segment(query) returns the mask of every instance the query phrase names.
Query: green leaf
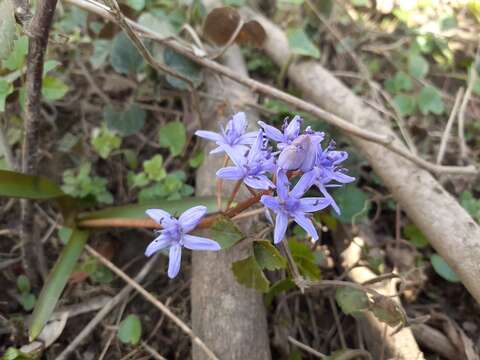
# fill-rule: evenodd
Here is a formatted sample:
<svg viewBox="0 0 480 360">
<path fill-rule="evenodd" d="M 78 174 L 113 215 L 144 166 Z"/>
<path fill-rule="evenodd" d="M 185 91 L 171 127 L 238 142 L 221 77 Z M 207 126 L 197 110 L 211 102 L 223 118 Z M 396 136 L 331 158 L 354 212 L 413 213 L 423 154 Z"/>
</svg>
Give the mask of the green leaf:
<svg viewBox="0 0 480 360">
<path fill-rule="evenodd" d="M 364 291 L 359 290 L 348 287 L 341 287 L 336 289 L 335 298 L 337 303 L 345 314 L 354 314 L 368 309 L 369 305 L 369 300 L 367 296 Z"/>
<path fill-rule="evenodd" d="M 424 78 L 427 74 L 429 70 L 429 65 L 427 60 L 422 56 L 418 54 L 410 54 L 409 58 L 408 59 L 408 70 L 411 75 L 416 78 L 420 79 Z"/>
<path fill-rule="evenodd" d="M 112 271 L 104 265 L 96 263 L 95 270 L 89 274 L 90 278 L 94 283 L 101 284 L 107 284 L 111 283 L 114 279 L 114 275 Z"/>
<path fill-rule="evenodd" d="M 29 328 L 29 334 L 30 340 L 34 340 L 40 333 L 46 323 L 49 319 L 65 287 L 70 276 L 73 271 L 87 241 L 89 233 L 86 231 L 82 231 L 75 229 L 72 233 L 68 243 L 62 251 L 53 268 L 48 276 L 40 294 L 34 310 Z"/>
<path fill-rule="evenodd" d="M 28 354 L 23 352 L 13 347 L 9 347 L 5 352 L 2 357 L 1 360 L 30 360 L 33 358 Z M 2 0 L 7 2 L 10 0 Z"/>
<path fill-rule="evenodd" d="M 416 106 L 415 98 L 413 96 L 404 94 L 398 94 L 393 98 L 393 102 L 396 108 L 402 117 L 403 116 L 409 116 L 413 114 L 415 112 Z"/>
<path fill-rule="evenodd" d="M 84 213 L 79 215 L 79 220 L 94 219 L 106 219 L 117 218 L 140 219 L 147 218 L 145 211 L 152 208 L 160 208 L 175 216 L 179 215 L 186 210 L 192 207 L 200 205 L 206 206 L 208 213 L 216 212 L 217 210 L 215 197 L 190 197 L 179 200 L 158 202 L 158 201 L 148 203 L 136 204 L 104 208 L 105 209 Z"/>
<path fill-rule="evenodd" d="M 163 38 L 175 36 L 176 35 L 176 31 L 172 24 L 169 21 L 167 16 L 161 18 L 151 13 L 143 13 L 138 20 L 139 24 L 149 29 L 163 37 Z"/>
<path fill-rule="evenodd" d="M 337 203 L 341 210 L 341 214 L 339 215 L 331 209 L 332 216 L 338 219 L 340 222 L 349 224 L 353 222 L 354 215 L 357 223 L 361 220 L 368 214 L 369 204 L 366 204 L 368 200 L 368 195 L 360 189 L 352 185 L 348 185 L 345 187 L 335 191 L 333 195 Z"/>
<path fill-rule="evenodd" d="M 14 6 L 12 0 L 0 0 L 0 14 L 2 14 L 0 18 L 0 60 L 5 59 L 9 55 L 13 48 L 16 35 L 16 23 L 14 13 Z"/>
<path fill-rule="evenodd" d="M 8 57 L 3 61 L 3 66 L 9 70 L 13 71 L 21 69 L 25 63 L 26 57 L 28 50 L 28 36 L 21 36 L 16 40 L 15 40 L 13 49 L 10 53 Z M 7 0 L 3 0 L 4 3 Z"/>
<path fill-rule="evenodd" d="M 133 173 L 134 172 L 129 172 L 128 175 L 128 181 L 130 186 L 134 188 L 136 187 L 141 188 L 149 184 L 150 180 L 145 172 L 141 172 L 137 174 Z"/>
<path fill-rule="evenodd" d="M 205 158 L 205 155 L 203 151 L 198 151 L 194 154 L 193 154 L 189 160 L 189 165 L 193 168 L 198 168 L 203 162 Z"/>
<path fill-rule="evenodd" d="M 158 154 L 148 160 L 144 161 L 143 166 L 145 174 L 147 175 L 149 180 L 158 181 L 164 179 L 167 175 L 165 168 L 163 166 L 163 159 L 162 155 Z"/>
<path fill-rule="evenodd" d="M 418 96 L 418 105 L 420 110 L 422 114 L 426 115 L 431 112 L 437 115 L 443 114 L 444 110 L 444 104 L 439 91 L 434 87 L 430 86 L 423 87 Z"/>
<path fill-rule="evenodd" d="M 144 126 L 146 117 L 146 112 L 134 103 L 125 111 L 115 111 L 111 105 L 107 106 L 104 111 L 104 116 L 106 120 L 109 129 L 115 131 L 120 135 L 125 137 L 136 133 L 141 130 Z"/>
<path fill-rule="evenodd" d="M 203 82 L 203 77 L 201 69 L 198 65 L 182 55 L 176 52 L 170 48 L 165 48 L 163 54 L 164 59 L 164 63 L 169 67 L 190 80 L 193 84 L 195 88 L 199 86 Z M 167 82 L 173 87 L 182 90 L 188 89 L 188 85 L 185 81 L 169 75 L 167 75 L 166 78 Z"/>
<path fill-rule="evenodd" d="M 95 39 L 93 42 L 94 49 L 93 54 L 88 58 L 91 64 L 93 69 L 98 69 L 104 65 L 106 61 L 108 56 L 112 50 L 112 41 L 104 39 Z"/>
<path fill-rule="evenodd" d="M 316 263 L 315 255 L 311 249 L 303 243 L 299 242 L 292 238 L 288 241 L 288 245 L 292 254 L 292 256 L 296 264 L 302 275 L 310 279 L 315 280 L 319 280 L 321 275 L 320 270 Z"/>
<path fill-rule="evenodd" d="M 57 198 L 65 195 L 65 193 L 55 184 L 46 178 L 41 176 L 31 176 L 12 171 L 0 170 L 0 196 L 33 199 L 39 200 Z"/>
<path fill-rule="evenodd" d="M 101 158 L 106 159 L 108 158 L 112 151 L 120 148 L 122 140 L 121 138 L 104 126 L 105 127 L 99 128 L 95 128 L 92 133 L 92 137 L 91 142 L 95 151 L 99 154 Z"/>
<path fill-rule="evenodd" d="M 408 239 L 415 247 L 420 248 L 424 248 L 428 246 L 429 242 L 426 236 L 413 224 L 407 224 L 403 229 L 403 231 L 404 237 Z"/>
<path fill-rule="evenodd" d="M 31 286 L 28 277 L 22 274 L 23 275 L 18 276 L 17 279 L 17 288 L 20 293 L 29 293 L 31 290 Z"/>
<path fill-rule="evenodd" d="M 407 321 L 406 315 L 400 306 L 391 298 L 381 295 L 372 296 L 372 300 L 370 304 L 370 310 L 380 321 L 385 323 L 391 327 L 394 327 L 401 324 L 406 325 Z"/>
<path fill-rule="evenodd" d="M 127 0 L 126 2 L 128 6 L 135 10 L 140 11 L 144 9 L 145 5 L 145 0 Z"/>
<path fill-rule="evenodd" d="M 397 93 L 403 91 L 410 91 L 412 88 L 412 82 L 409 76 L 409 75 L 402 71 L 398 71 L 393 78 L 388 79 L 385 83 L 385 87 L 389 92 L 393 93 Z"/>
<path fill-rule="evenodd" d="M 257 262 L 261 268 L 273 271 L 285 268 L 287 263 L 285 258 L 281 255 L 277 248 L 269 241 L 264 240 L 254 242 L 254 252 L 255 258 Z"/>
<path fill-rule="evenodd" d="M 222 216 L 217 219 L 209 229 L 210 238 L 218 242 L 222 249 L 228 249 L 240 240 L 244 238 L 245 236 L 240 230 L 233 222 L 232 220 L 226 217 Z"/>
<path fill-rule="evenodd" d="M 267 292 L 269 288 L 269 282 L 253 255 L 247 258 L 239 261 L 234 262 L 232 265 L 232 270 L 235 277 L 238 282 L 248 288 L 251 288 L 261 292 Z"/>
<path fill-rule="evenodd" d="M 270 287 L 267 293 L 264 298 L 265 306 L 268 307 L 270 306 L 275 296 L 279 295 L 281 293 L 289 290 L 295 288 L 295 283 L 289 278 L 285 278 L 283 279 L 278 281 Z"/>
<path fill-rule="evenodd" d="M 119 32 L 115 37 L 113 41 L 110 56 L 110 60 L 111 64 L 115 71 L 126 75 L 135 73 L 143 66 L 144 62 L 143 58 L 137 50 L 131 41 L 128 37 L 124 32 Z"/>
<path fill-rule="evenodd" d="M 120 341 L 126 344 L 136 345 L 140 341 L 142 330 L 141 322 L 138 316 L 131 314 L 124 318 L 120 324 L 117 335 Z"/>
<path fill-rule="evenodd" d="M 12 93 L 14 89 L 11 83 L 5 80 L 0 80 L 0 113 L 5 111 L 6 97 L 7 99 L 8 95 Z M 2 0 L 5 1 L 11 1 L 9 0 Z"/>
<path fill-rule="evenodd" d="M 62 244 L 67 244 L 73 232 L 73 229 L 68 227 L 62 227 L 58 229 L 57 233 L 60 240 Z"/>
<path fill-rule="evenodd" d="M 176 156 L 181 154 L 186 143 L 186 131 L 185 127 L 183 123 L 178 121 L 173 121 L 175 122 L 170 122 L 160 128 L 159 133 L 159 144 L 160 146 L 168 148 L 173 156 Z"/>
<path fill-rule="evenodd" d="M 436 273 L 444 279 L 451 282 L 455 283 L 460 282 L 460 278 L 458 276 L 454 271 L 441 256 L 437 254 L 433 254 L 430 258 L 431 263 Z"/>
<path fill-rule="evenodd" d="M 308 56 L 317 59 L 321 56 L 319 50 L 311 40 L 302 28 L 289 28 L 287 32 L 288 41 L 290 49 L 294 54 L 304 56 Z"/>
<path fill-rule="evenodd" d="M 480 223 L 480 199 L 476 199 L 470 191 L 465 191 L 460 194 L 460 203 L 465 209 L 476 221 Z"/>
<path fill-rule="evenodd" d="M 43 76 L 47 75 L 48 73 L 56 68 L 62 64 L 59 61 L 55 60 L 48 60 L 44 63 L 43 70 Z"/>
<path fill-rule="evenodd" d="M 58 78 L 46 75 L 43 79 L 42 88 L 42 94 L 44 98 L 48 101 L 55 101 L 60 99 L 64 97 L 67 92 L 68 92 L 69 88 L 63 81 Z"/>
<path fill-rule="evenodd" d="M 34 308 L 36 301 L 36 297 L 34 294 L 30 293 L 22 293 L 21 295 L 20 293 L 19 301 L 25 311 L 30 311 Z"/>
</svg>

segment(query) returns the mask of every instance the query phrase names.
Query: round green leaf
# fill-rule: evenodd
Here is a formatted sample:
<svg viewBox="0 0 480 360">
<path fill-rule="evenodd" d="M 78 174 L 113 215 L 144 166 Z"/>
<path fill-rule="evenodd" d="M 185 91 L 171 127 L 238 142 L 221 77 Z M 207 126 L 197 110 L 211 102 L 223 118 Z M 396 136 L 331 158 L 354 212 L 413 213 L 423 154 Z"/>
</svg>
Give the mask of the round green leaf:
<svg viewBox="0 0 480 360">
<path fill-rule="evenodd" d="M 58 78 L 51 76 L 46 75 L 43 79 L 42 88 L 42 94 L 47 101 L 55 101 L 60 99 L 64 97 L 67 92 L 68 92 L 69 88 L 63 81 Z"/>
<path fill-rule="evenodd" d="M 136 133 L 142 129 L 145 123 L 146 116 L 146 112 L 134 103 L 125 111 L 115 111 L 111 105 L 107 106 L 104 111 L 104 116 L 106 120 L 108 128 L 115 131 L 122 136 L 128 136 Z"/>
<path fill-rule="evenodd" d="M 331 210 L 331 214 L 341 222 L 344 223 L 351 223 L 355 215 L 355 217 L 357 222 L 365 217 L 368 212 L 369 204 L 365 205 L 368 200 L 368 195 L 364 192 L 358 188 L 353 185 L 348 185 L 343 188 L 339 189 L 335 191 L 333 196 L 341 210 L 341 215 L 337 214 L 334 210 Z"/>
<path fill-rule="evenodd" d="M 178 121 L 173 121 L 175 122 L 170 122 L 160 128 L 159 133 L 159 144 L 160 146 L 168 148 L 173 156 L 180 155 L 186 143 L 186 131 L 185 127 L 183 123 Z"/>
<path fill-rule="evenodd" d="M 415 247 L 419 248 L 423 248 L 429 245 L 429 242 L 425 235 L 413 224 L 407 224 L 403 229 L 403 233 L 406 239 L 407 238 Z"/>
<path fill-rule="evenodd" d="M 27 276 L 23 275 L 18 276 L 17 281 L 17 288 L 20 293 L 29 293 L 31 289 L 30 282 Z"/>
<path fill-rule="evenodd" d="M 233 222 L 232 220 L 226 217 L 219 217 L 209 229 L 209 237 L 219 243 L 222 249 L 227 249 L 234 245 L 237 242 L 245 237 L 243 233 L 239 229 Z"/>
<path fill-rule="evenodd" d="M 120 324 L 117 335 L 120 340 L 121 341 L 126 344 L 136 345 L 140 340 L 142 332 L 142 328 L 140 319 L 135 315 L 131 314 L 124 318 Z"/>
<path fill-rule="evenodd" d="M 142 57 L 131 41 L 125 33 L 121 32 L 115 36 L 111 50 L 110 57 L 110 61 L 113 68 L 118 72 L 126 75 L 135 73 L 143 66 L 144 62 Z"/>
<path fill-rule="evenodd" d="M 368 309 L 369 305 L 369 301 L 368 297 L 364 291 L 359 290 L 348 287 L 342 287 L 336 289 L 335 298 L 337 303 L 345 314 L 352 314 L 360 312 Z"/>
<path fill-rule="evenodd" d="M 415 98 L 413 96 L 404 94 L 398 94 L 393 98 L 393 102 L 397 110 L 400 114 L 402 116 L 408 116 L 413 114 L 415 110 L 416 106 Z"/>
<path fill-rule="evenodd" d="M 184 56 L 176 52 L 170 48 L 165 48 L 163 53 L 164 59 L 165 64 L 180 74 L 184 76 L 193 82 L 194 87 L 198 87 L 202 83 L 203 79 L 201 68 L 195 63 L 190 60 Z M 173 87 L 182 90 L 188 89 L 188 84 L 184 81 L 173 76 L 167 75 L 166 78 L 167 82 Z"/>
<path fill-rule="evenodd" d="M 448 281 L 456 283 L 456 282 L 460 282 L 460 278 L 458 276 L 442 257 L 437 254 L 433 254 L 430 258 L 431 263 L 436 273 L 443 278 Z"/>
<path fill-rule="evenodd" d="M 318 59 L 320 56 L 320 52 L 316 45 L 312 42 L 308 36 L 302 28 L 292 28 L 287 30 L 287 34 L 289 46 L 292 53 L 303 56 L 307 56 Z"/>
<path fill-rule="evenodd" d="M 430 86 L 423 87 L 418 96 L 418 105 L 420 110 L 422 114 L 426 115 L 431 112 L 432 113 L 439 115 L 444 112 L 444 104 L 439 91 L 434 87 Z"/>
<path fill-rule="evenodd" d="M 285 268 L 287 263 L 285 258 L 281 255 L 277 248 L 269 241 L 264 240 L 254 242 L 254 252 L 255 258 L 257 262 L 261 268 L 273 271 Z"/>
<path fill-rule="evenodd" d="M 411 54 L 408 59 L 408 66 L 409 72 L 413 77 L 418 78 L 424 78 L 427 74 L 429 69 L 429 65 L 426 59 L 422 56 L 418 54 Z"/>
</svg>

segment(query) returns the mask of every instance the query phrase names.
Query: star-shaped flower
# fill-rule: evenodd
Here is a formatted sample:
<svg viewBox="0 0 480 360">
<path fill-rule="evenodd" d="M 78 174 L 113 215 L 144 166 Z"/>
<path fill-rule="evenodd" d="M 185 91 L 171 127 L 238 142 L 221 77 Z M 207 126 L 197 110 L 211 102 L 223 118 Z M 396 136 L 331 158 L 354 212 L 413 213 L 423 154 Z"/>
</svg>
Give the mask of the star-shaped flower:
<svg viewBox="0 0 480 360">
<path fill-rule="evenodd" d="M 242 151 L 244 154 L 248 149 L 247 145 L 253 144 L 257 135 L 257 131 L 250 132 L 246 132 L 248 124 L 245 113 L 243 112 L 238 112 L 228 122 L 226 128 L 221 127 L 221 133 L 216 133 L 211 131 L 201 130 L 196 130 L 195 135 L 215 142 L 218 146 L 210 152 L 211 154 L 224 152 L 226 148 L 232 148 L 237 151 Z"/>
<path fill-rule="evenodd" d="M 158 251 L 169 246 L 169 258 L 168 275 L 170 279 L 176 277 L 180 269 L 181 261 L 181 250 L 182 246 L 192 250 L 200 250 L 215 251 L 220 250 L 220 246 L 216 241 L 206 238 L 187 234 L 198 225 L 202 218 L 206 214 L 207 208 L 204 206 L 197 206 L 187 210 L 181 214 L 178 220 L 167 212 L 161 209 L 150 209 L 146 211 L 146 214 L 163 227 L 159 232 L 160 235 L 151 242 L 146 249 L 145 254 L 148 258 Z"/>
<path fill-rule="evenodd" d="M 323 209 L 330 205 L 330 199 L 319 197 L 301 198 L 309 185 L 309 179 L 305 180 L 302 177 L 290 192 L 290 185 L 285 171 L 279 170 L 277 174 L 277 182 L 276 186 L 277 192 L 277 196 L 263 195 L 260 201 L 268 208 L 275 212 L 276 216 L 274 231 L 274 243 L 276 244 L 283 240 L 287 229 L 289 219 L 291 218 L 309 234 L 315 241 L 318 240 L 318 234 L 312 222 L 309 217 L 309 214 Z"/>
</svg>

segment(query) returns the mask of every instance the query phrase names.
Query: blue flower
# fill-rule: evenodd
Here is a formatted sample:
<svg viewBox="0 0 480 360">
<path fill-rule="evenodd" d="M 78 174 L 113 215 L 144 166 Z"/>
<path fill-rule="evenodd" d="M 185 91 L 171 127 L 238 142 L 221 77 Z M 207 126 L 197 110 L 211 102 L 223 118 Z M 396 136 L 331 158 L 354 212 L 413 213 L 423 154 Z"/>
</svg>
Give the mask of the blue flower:
<svg viewBox="0 0 480 360">
<path fill-rule="evenodd" d="M 192 250 L 202 250 L 215 251 L 220 250 L 220 245 L 215 241 L 210 239 L 187 234 L 197 226 L 208 209 L 204 206 L 197 206 L 187 210 L 181 214 L 178 220 L 164 210 L 158 209 L 150 209 L 146 211 L 146 214 L 163 227 L 159 232 L 160 235 L 151 242 L 146 249 L 145 254 L 148 258 L 158 251 L 169 246 L 169 258 L 168 275 L 170 279 L 176 277 L 180 269 L 181 261 L 181 250 L 182 246 Z"/>
<path fill-rule="evenodd" d="M 250 132 L 246 132 L 248 123 L 247 122 L 245 112 L 238 112 L 228 122 L 226 128 L 221 127 L 221 133 L 216 133 L 211 131 L 201 130 L 196 130 L 195 135 L 215 142 L 218 146 L 210 152 L 211 154 L 224 152 L 226 148 L 232 148 L 235 150 L 240 151 L 245 153 L 248 149 L 247 145 L 253 144 L 257 135 L 257 131 Z"/>
<path fill-rule="evenodd" d="M 332 206 L 337 213 L 340 214 L 340 209 L 334 200 L 332 196 L 328 193 L 327 188 L 332 187 L 338 187 L 344 184 L 353 182 L 356 179 L 346 174 L 346 170 L 339 165 L 348 158 L 348 152 L 332 150 L 334 147 L 334 142 L 331 142 L 326 148 L 317 154 L 315 165 L 311 171 L 305 173 L 302 177 L 302 182 L 308 184 L 316 186 L 325 197 L 330 199 Z"/>
<path fill-rule="evenodd" d="M 265 132 L 265 135 L 276 142 L 279 149 L 282 149 L 289 145 L 299 136 L 300 132 L 300 128 L 303 120 L 300 116 L 296 115 L 288 124 L 286 118 L 283 127 L 283 133 L 276 128 L 261 121 L 258 122 Z"/>
<path fill-rule="evenodd" d="M 310 213 L 316 212 L 325 208 L 329 205 L 331 200 L 328 198 L 315 197 L 305 198 L 301 198 L 304 194 L 310 184 L 310 179 L 305 179 L 301 178 L 291 191 L 289 191 L 290 185 L 285 172 L 280 169 L 277 174 L 277 196 L 263 195 L 260 201 L 268 208 L 275 212 L 276 216 L 274 231 L 274 243 L 276 244 L 283 240 L 287 229 L 289 219 L 291 218 L 309 234 L 315 241 L 318 240 L 318 234 L 312 222 L 309 217 Z"/>
<path fill-rule="evenodd" d="M 250 149 L 247 156 L 246 156 L 241 152 L 229 147 L 225 147 L 225 150 L 233 162 L 236 166 L 222 168 L 217 171 L 217 176 L 225 180 L 239 180 L 243 179 L 244 183 L 254 189 L 264 189 L 275 188 L 275 186 L 266 175 L 266 173 L 275 171 L 275 166 L 274 159 L 269 152 L 263 149 L 263 131 L 259 130 L 256 140 Z"/>
</svg>

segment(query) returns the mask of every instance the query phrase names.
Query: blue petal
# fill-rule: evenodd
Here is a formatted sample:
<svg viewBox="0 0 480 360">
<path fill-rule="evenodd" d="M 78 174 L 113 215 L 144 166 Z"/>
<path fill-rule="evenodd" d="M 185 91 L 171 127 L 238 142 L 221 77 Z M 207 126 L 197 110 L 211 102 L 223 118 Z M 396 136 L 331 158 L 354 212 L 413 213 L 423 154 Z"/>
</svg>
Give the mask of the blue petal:
<svg viewBox="0 0 480 360">
<path fill-rule="evenodd" d="M 282 241 L 285 235 L 288 224 L 288 217 L 285 213 L 281 212 L 277 212 L 276 219 L 274 231 L 274 243 L 277 244 Z"/>
<path fill-rule="evenodd" d="M 235 114 L 234 114 L 231 121 L 233 126 L 233 128 L 237 135 L 239 135 L 239 136 L 245 132 L 247 125 L 247 121 L 246 116 L 244 112 L 239 112 Z"/>
<path fill-rule="evenodd" d="M 171 239 L 166 236 L 162 234 L 153 240 L 147 247 L 145 251 L 145 256 L 149 257 L 158 251 L 170 245 L 171 243 Z"/>
<path fill-rule="evenodd" d="M 218 144 L 223 147 L 225 151 L 230 158 L 234 164 L 240 167 L 246 164 L 247 160 L 244 155 L 243 147 L 238 147 L 236 146 L 234 147 L 226 145 L 224 146 Z"/>
<path fill-rule="evenodd" d="M 210 151 L 210 154 L 217 154 L 225 152 L 224 148 L 221 146 L 219 146 Z"/>
<path fill-rule="evenodd" d="M 238 167 L 226 167 L 218 170 L 216 174 L 219 178 L 226 180 L 238 180 L 243 178 L 245 174 L 244 170 Z"/>
<path fill-rule="evenodd" d="M 175 245 L 170 247 L 169 256 L 168 277 L 172 279 L 176 277 L 178 274 L 180 269 L 181 261 L 181 246 L 179 245 Z"/>
<path fill-rule="evenodd" d="M 327 207 L 331 204 L 331 198 L 310 197 L 312 198 L 302 198 L 299 200 L 300 204 L 298 210 L 302 212 L 314 212 L 319 211 L 326 208 Z"/>
<path fill-rule="evenodd" d="M 193 250 L 216 251 L 221 249 L 220 245 L 215 241 L 207 238 L 197 236 L 189 235 L 184 235 L 183 240 L 184 247 Z"/>
<path fill-rule="evenodd" d="M 165 211 L 161 209 L 148 209 L 147 211 L 146 209 L 146 214 L 156 222 L 164 227 L 167 227 L 175 224 L 176 220 L 172 215 Z"/>
<path fill-rule="evenodd" d="M 195 133 L 195 135 L 205 139 L 217 142 L 217 141 L 221 141 L 223 140 L 223 136 L 217 133 L 210 131 L 201 130 L 197 130 Z"/>
<path fill-rule="evenodd" d="M 305 214 L 299 212 L 294 215 L 294 219 L 296 223 L 302 227 L 315 241 L 319 239 L 318 234 L 313 224 L 310 219 L 305 216 Z"/>
<path fill-rule="evenodd" d="M 263 195 L 260 200 L 261 203 L 265 206 L 271 209 L 276 212 L 280 209 L 278 198 L 268 195 Z"/>
<path fill-rule="evenodd" d="M 285 136 L 289 139 L 293 139 L 292 140 L 298 136 L 300 131 L 301 124 L 303 120 L 300 116 L 296 115 L 291 121 L 284 131 Z"/>
<path fill-rule="evenodd" d="M 307 190 L 311 187 L 314 182 L 315 173 L 314 171 L 310 171 L 302 175 L 302 176 L 292 190 L 291 189 L 290 195 L 299 198 L 303 196 Z"/>
<path fill-rule="evenodd" d="M 248 176 L 244 178 L 244 180 L 245 184 L 246 184 L 252 188 L 257 189 L 267 190 L 270 188 L 275 188 L 275 185 L 264 175 L 256 175 L 254 176 Z"/>
<path fill-rule="evenodd" d="M 278 158 L 277 164 L 281 169 L 288 170 L 297 170 L 302 164 L 306 155 L 305 152 L 300 149 L 292 144 L 285 147 L 281 152 Z"/>
<path fill-rule="evenodd" d="M 248 154 L 248 158 L 247 158 L 249 163 L 253 161 L 254 159 L 260 155 L 261 155 L 261 151 L 263 143 L 263 131 L 259 129 L 257 137 L 253 145 L 250 149 Z"/>
<path fill-rule="evenodd" d="M 279 169 L 277 173 L 277 179 L 276 183 L 277 193 L 280 198 L 284 200 L 288 198 L 289 194 L 288 193 L 290 184 L 285 172 Z"/>
<path fill-rule="evenodd" d="M 178 220 L 184 232 L 187 233 L 194 229 L 198 224 L 207 211 L 207 208 L 204 206 L 196 206 L 189 209 L 182 213 Z"/>
<path fill-rule="evenodd" d="M 355 181 L 355 178 L 348 175 L 340 171 L 335 171 L 333 174 L 332 179 L 344 184 L 347 183 L 349 183 Z"/>
<path fill-rule="evenodd" d="M 261 121 L 257 123 L 262 127 L 265 132 L 265 135 L 269 138 L 277 142 L 283 142 L 284 140 L 284 136 L 280 130 Z"/>
</svg>

